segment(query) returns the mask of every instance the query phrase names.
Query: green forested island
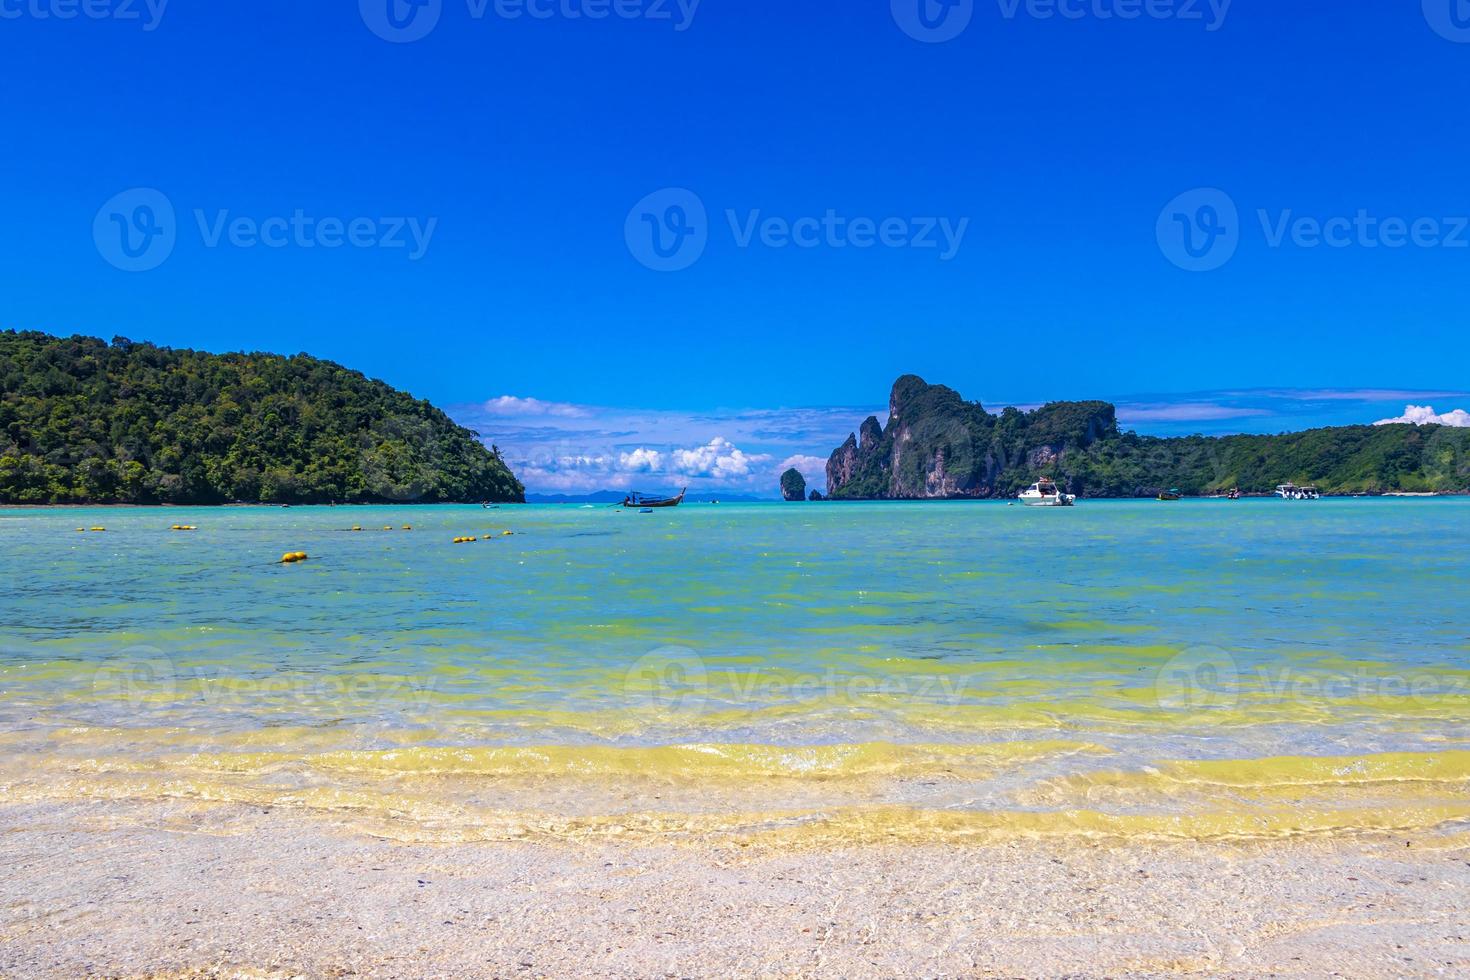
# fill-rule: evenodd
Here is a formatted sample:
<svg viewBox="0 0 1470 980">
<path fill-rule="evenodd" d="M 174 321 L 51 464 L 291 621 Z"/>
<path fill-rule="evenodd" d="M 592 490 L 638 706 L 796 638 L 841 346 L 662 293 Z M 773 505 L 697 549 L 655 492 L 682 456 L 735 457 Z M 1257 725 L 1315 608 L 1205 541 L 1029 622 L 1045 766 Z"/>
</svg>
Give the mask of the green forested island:
<svg viewBox="0 0 1470 980">
<path fill-rule="evenodd" d="M 499 455 L 432 405 L 339 365 L 304 355 L 218 354 L 165 348 L 115 337 L 111 344 L 89 337 L 61 338 L 38 332 L 0 331 L 0 504 L 103 503 L 158 504 L 523 501 L 525 492 Z"/>
<path fill-rule="evenodd" d="M 911 499 L 1011 497 L 1043 475 L 1059 480 L 1067 491 L 1088 497 L 1147 497 L 1172 487 L 1194 496 L 1239 488 L 1246 493 L 1268 493 L 1281 483 L 1315 484 L 1325 493 L 1470 492 L 1470 429 L 1406 425 L 1333 427 L 1279 435 L 1156 438 L 1119 430 L 1114 406 L 1104 402 L 1056 402 L 1027 413 L 1009 407 L 996 416 L 952 390 L 910 375 L 900 378 L 893 387 L 887 426 L 870 416 L 826 464 L 829 499 Z"/>
</svg>

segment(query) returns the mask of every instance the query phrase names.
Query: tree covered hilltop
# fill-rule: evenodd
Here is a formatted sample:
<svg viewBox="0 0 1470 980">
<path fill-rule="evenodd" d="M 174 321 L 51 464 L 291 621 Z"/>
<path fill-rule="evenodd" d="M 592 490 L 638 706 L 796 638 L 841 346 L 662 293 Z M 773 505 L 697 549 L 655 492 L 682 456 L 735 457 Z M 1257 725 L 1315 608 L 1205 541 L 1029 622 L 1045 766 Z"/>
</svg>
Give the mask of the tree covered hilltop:
<svg viewBox="0 0 1470 980">
<path fill-rule="evenodd" d="M 892 389 L 887 426 L 872 416 L 833 453 L 827 465 L 828 496 L 837 500 L 1011 497 L 1043 475 L 1055 478 L 1074 494 L 1091 497 L 1147 497 L 1173 487 L 1192 495 L 1216 493 L 1237 487 L 1247 493 L 1266 493 L 1283 483 L 1315 484 L 1325 493 L 1470 492 L 1470 429 L 1406 425 L 1335 427 L 1278 435 L 1156 438 L 1119 430 L 1114 406 L 1104 402 L 1057 402 L 1026 413 L 1010 407 L 995 416 L 951 390 L 911 375 L 900 378 Z"/>
<path fill-rule="evenodd" d="M 525 491 L 498 454 L 486 449 L 474 434 L 428 403 L 339 365 L 302 354 L 290 357 L 261 353 L 214 354 L 165 348 L 115 337 L 111 344 L 90 337 L 61 338 L 38 332 L 0 331 L 0 503 L 123 503 L 138 504 L 462 502 L 488 500 L 520 503 Z"/>
</svg>

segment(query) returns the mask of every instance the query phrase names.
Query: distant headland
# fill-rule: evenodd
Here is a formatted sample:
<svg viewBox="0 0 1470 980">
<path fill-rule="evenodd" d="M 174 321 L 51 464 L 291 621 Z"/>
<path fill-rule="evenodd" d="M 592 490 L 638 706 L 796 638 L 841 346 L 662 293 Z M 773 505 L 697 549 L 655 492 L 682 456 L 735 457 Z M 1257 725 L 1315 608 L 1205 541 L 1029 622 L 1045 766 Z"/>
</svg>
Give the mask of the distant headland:
<svg viewBox="0 0 1470 980">
<path fill-rule="evenodd" d="M 950 389 L 908 374 L 892 386 L 887 425 L 870 416 L 831 456 L 826 467 L 829 499 L 934 499 L 1011 497 L 1042 476 L 1054 478 L 1071 492 L 1084 497 L 1151 497 L 1174 487 L 1188 495 L 1216 494 L 1237 488 L 1248 494 L 1264 494 L 1285 483 L 1314 484 L 1326 494 L 1470 493 L 1470 429 L 1408 424 L 1347 426 L 1276 435 L 1149 437 L 1119 430 L 1114 406 L 1102 401 L 1054 402 L 1027 413 L 1009 407 L 996 416 Z"/>
<path fill-rule="evenodd" d="M 263 353 L 214 354 L 114 339 L 111 344 L 89 336 L 62 338 L 39 332 L 0 331 L 0 504 L 126 504 L 523 502 L 524 489 L 500 456 L 434 406 L 342 366 L 302 354 L 289 357 Z"/>
</svg>

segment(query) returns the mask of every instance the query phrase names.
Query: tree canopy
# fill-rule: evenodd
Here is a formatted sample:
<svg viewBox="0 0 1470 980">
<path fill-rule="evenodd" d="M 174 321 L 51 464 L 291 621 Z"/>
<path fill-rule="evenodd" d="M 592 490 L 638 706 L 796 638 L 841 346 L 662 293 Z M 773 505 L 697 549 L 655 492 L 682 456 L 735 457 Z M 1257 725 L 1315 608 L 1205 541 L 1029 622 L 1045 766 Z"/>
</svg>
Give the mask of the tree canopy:
<svg viewBox="0 0 1470 980">
<path fill-rule="evenodd" d="M 342 366 L 302 354 L 289 357 L 262 353 L 217 354 L 160 347 L 116 337 L 111 344 L 89 337 L 61 338 L 38 332 L 0 331 L 0 503 L 122 503 L 153 504 L 522 501 L 525 492 L 499 455 L 433 405 Z"/>
</svg>

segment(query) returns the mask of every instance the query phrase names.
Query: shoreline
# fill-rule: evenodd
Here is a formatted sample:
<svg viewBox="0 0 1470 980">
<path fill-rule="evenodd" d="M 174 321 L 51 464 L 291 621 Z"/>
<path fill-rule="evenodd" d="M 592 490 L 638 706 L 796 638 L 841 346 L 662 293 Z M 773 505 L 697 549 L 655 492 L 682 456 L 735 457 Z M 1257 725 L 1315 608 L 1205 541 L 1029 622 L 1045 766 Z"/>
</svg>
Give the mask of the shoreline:
<svg viewBox="0 0 1470 980">
<path fill-rule="evenodd" d="M 481 501 L 420 503 L 413 502 L 385 501 L 370 503 L 304 503 L 282 504 L 250 503 L 198 504 L 66 503 L 60 504 L 0 503 L 0 510 L 35 510 L 116 509 L 120 510 L 243 509 L 273 510 L 315 508 L 390 508 L 473 507 L 482 505 Z M 755 504 L 867 504 L 874 503 L 919 504 L 963 503 L 984 504 L 1014 504 L 1016 499 L 1008 497 L 971 498 L 967 497 L 941 498 L 824 498 L 819 501 L 783 501 L 779 499 L 730 501 L 720 505 L 728 507 Z M 1464 498 L 1470 497 L 1470 492 L 1394 492 L 1351 494 L 1322 494 L 1322 500 Z M 597 501 L 558 501 L 554 502 L 492 501 L 494 507 L 573 507 L 588 503 L 598 506 L 617 506 Z M 1130 497 L 1078 497 L 1079 502 L 1156 502 L 1154 496 Z M 1182 501 L 1232 501 L 1220 495 L 1183 496 Z M 1271 500 L 1277 497 L 1271 493 L 1242 494 L 1244 500 Z M 683 506 L 714 506 L 715 502 L 689 501 Z"/>
<path fill-rule="evenodd" d="M 1470 838 L 1465 834 L 1304 839 L 1238 844 L 1018 841 L 1000 845 L 879 844 L 805 849 L 730 845 L 504 843 L 407 845 L 335 831 L 289 810 L 239 807 L 224 815 L 175 803 L 0 805 L 0 975 L 330 976 L 478 975 L 638 977 L 759 975 L 837 977 L 972 975 L 1430 975 L 1470 971 L 1470 933 L 1459 919 L 1458 898 L 1470 890 Z"/>
<path fill-rule="evenodd" d="M 23 504 L 0 503 L 0 510 L 28 510 L 115 509 L 138 510 L 171 509 L 248 509 L 273 510 L 307 508 L 386 508 L 465 507 L 481 507 L 482 501 L 421 503 L 386 501 L 373 503 L 334 503 L 271 504 L 263 503 L 185 504 L 165 503 L 153 504 L 107 503 Z M 521 501 L 492 501 L 492 506 L 534 506 Z"/>
</svg>

